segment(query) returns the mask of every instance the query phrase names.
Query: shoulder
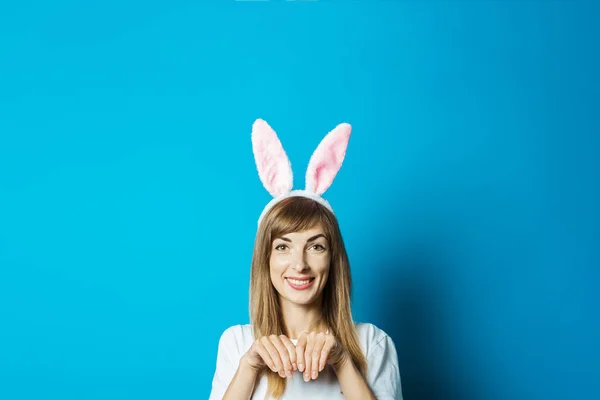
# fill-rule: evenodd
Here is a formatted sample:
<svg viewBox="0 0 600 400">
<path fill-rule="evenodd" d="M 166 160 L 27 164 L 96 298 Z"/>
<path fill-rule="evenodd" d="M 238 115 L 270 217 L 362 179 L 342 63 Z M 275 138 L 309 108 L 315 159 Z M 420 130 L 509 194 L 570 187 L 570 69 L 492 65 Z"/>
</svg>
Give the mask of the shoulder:
<svg viewBox="0 0 600 400">
<path fill-rule="evenodd" d="M 252 325 L 248 324 L 236 324 L 238 325 L 233 325 L 225 329 L 221 334 L 219 340 L 219 345 L 224 346 L 237 348 L 238 350 L 242 350 L 246 347 L 252 344 L 253 340 L 253 332 Z"/>
<path fill-rule="evenodd" d="M 393 349 L 395 352 L 395 346 L 392 339 L 385 331 L 374 324 L 366 322 L 360 322 L 355 324 L 359 341 L 367 357 L 379 350 L 386 350 Z"/>
<path fill-rule="evenodd" d="M 360 340 L 370 344 L 375 344 L 390 337 L 385 331 L 374 324 L 366 322 L 359 322 L 355 324 L 359 338 Z"/>
</svg>

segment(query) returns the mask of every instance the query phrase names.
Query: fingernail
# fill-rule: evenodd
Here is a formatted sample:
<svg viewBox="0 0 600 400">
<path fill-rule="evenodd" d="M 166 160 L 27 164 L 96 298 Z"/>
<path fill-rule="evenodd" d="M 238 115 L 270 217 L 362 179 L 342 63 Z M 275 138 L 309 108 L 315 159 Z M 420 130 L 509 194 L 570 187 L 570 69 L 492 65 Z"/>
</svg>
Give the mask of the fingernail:
<svg viewBox="0 0 600 400">
<path fill-rule="evenodd" d="M 288 370 L 287 372 L 286 370 L 286 373 L 287 377 L 291 377 L 292 376 L 292 372 Z"/>
<path fill-rule="evenodd" d="M 297 371 L 297 367 L 296 363 L 294 363 L 292 364 L 294 372 L 296 369 Z"/>
<path fill-rule="evenodd" d="M 301 362 L 299 365 L 298 363 L 298 368 L 300 372 L 303 372 L 304 370 L 304 366 Z"/>
<path fill-rule="evenodd" d="M 307 373 L 305 374 L 304 375 L 304 381 L 307 382 L 310 380 L 310 377 L 308 373 Z"/>
<path fill-rule="evenodd" d="M 324 367 L 323 364 L 320 364 L 319 367 L 319 372 L 321 372 L 322 371 Z"/>
<path fill-rule="evenodd" d="M 318 374 L 316 373 L 318 372 L 314 371 L 312 373 L 312 379 L 316 379 Z"/>
</svg>

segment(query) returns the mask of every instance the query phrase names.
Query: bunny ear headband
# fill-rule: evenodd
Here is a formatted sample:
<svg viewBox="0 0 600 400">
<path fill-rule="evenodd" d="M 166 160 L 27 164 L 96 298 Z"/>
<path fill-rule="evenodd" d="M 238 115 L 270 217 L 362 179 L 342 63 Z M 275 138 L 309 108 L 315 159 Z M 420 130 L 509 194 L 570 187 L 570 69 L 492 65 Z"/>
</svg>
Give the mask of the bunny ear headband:
<svg viewBox="0 0 600 400">
<path fill-rule="evenodd" d="M 254 156 L 260 179 L 263 185 L 273 197 L 263 210 L 258 220 L 259 224 L 266 213 L 278 202 L 285 198 L 293 196 L 303 196 L 314 200 L 325 206 L 333 213 L 332 207 L 321 195 L 330 187 L 342 164 L 346 151 L 351 132 L 351 126 L 346 123 L 339 124 L 324 137 L 312 155 L 310 159 L 306 173 L 304 190 L 293 190 L 293 175 L 290 162 L 274 130 L 263 119 L 257 119 L 252 128 L 252 144 Z"/>
</svg>

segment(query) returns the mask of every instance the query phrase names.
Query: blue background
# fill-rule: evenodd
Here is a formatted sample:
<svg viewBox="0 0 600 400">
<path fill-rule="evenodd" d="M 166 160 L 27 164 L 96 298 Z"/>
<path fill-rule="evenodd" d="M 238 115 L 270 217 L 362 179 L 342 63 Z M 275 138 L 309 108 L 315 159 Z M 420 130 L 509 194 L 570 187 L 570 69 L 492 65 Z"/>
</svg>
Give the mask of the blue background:
<svg viewBox="0 0 600 400">
<path fill-rule="evenodd" d="M 374 323 L 390 334 L 397 345 L 405 399 L 600 399 L 599 383 L 599 151 L 598 7 L 591 2 L 509 1 L 233 2 L 26 2 L 2 5 L 0 15 L 0 399 L 201 399 L 209 395 L 219 335 L 230 325 L 247 322 L 249 268 L 257 216 L 270 198 L 258 179 L 251 150 L 250 129 L 255 118 L 264 118 L 276 129 L 292 161 L 297 188 L 302 188 L 307 161 L 322 137 L 339 122 L 350 122 L 354 129 L 344 166 L 326 196 L 339 217 L 353 266 L 355 319 Z"/>
</svg>

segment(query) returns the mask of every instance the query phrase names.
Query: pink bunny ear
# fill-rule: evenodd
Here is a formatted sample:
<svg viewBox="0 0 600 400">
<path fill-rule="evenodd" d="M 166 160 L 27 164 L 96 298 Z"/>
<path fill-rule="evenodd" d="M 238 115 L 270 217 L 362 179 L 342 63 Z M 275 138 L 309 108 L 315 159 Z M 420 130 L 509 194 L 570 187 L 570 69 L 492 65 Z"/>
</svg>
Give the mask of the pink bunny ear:
<svg viewBox="0 0 600 400">
<path fill-rule="evenodd" d="M 261 181 L 269 193 L 274 197 L 287 193 L 292 189 L 293 183 L 293 177 L 291 165 L 282 145 L 275 132 L 263 119 L 257 119 L 254 123 L 252 129 L 252 146 L 256 164 Z"/>
<path fill-rule="evenodd" d="M 330 187 L 342 164 L 346 151 L 351 132 L 351 125 L 343 122 L 326 135 L 312 155 L 306 173 L 306 190 L 321 195 Z"/>
</svg>

